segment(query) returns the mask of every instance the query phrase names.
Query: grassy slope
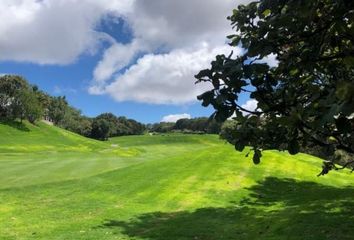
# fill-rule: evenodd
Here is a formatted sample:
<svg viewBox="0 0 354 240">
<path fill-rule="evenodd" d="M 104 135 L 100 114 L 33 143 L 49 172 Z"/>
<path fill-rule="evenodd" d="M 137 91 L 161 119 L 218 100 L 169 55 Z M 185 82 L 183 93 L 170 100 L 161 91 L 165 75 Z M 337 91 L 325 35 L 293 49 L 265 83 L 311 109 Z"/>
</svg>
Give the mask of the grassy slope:
<svg viewBox="0 0 354 240">
<path fill-rule="evenodd" d="M 90 176 L 126 166 L 141 161 L 141 159 L 131 157 L 140 153 L 134 148 L 128 149 L 123 149 L 100 141 L 92 140 L 59 128 L 42 123 L 35 125 L 24 122 L 24 124 L 6 124 L 0 123 L 0 188 L 29 185 L 41 183 L 59 181 Z"/>
<path fill-rule="evenodd" d="M 256 167 L 241 153 L 235 152 L 231 146 L 217 140 L 216 136 L 179 135 L 122 137 L 113 139 L 107 143 L 92 141 L 56 128 L 40 124 L 39 128 L 27 125 L 31 132 L 26 132 L 0 124 L 0 135 L 9 134 L 0 140 L 0 239 L 151 239 L 155 240 L 178 239 L 353 239 L 354 189 L 350 187 L 354 181 L 354 176 L 347 173 L 335 173 L 319 178 L 315 177 L 321 163 L 315 158 L 305 155 L 290 156 L 284 153 L 266 152 L 262 163 Z"/>
</svg>

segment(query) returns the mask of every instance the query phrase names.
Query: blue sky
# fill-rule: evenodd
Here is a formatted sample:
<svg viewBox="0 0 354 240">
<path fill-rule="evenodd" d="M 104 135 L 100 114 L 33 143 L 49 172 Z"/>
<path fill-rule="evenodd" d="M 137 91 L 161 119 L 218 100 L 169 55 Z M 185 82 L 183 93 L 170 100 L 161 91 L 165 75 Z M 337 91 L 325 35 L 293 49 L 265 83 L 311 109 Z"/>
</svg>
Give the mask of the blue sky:
<svg viewBox="0 0 354 240">
<path fill-rule="evenodd" d="M 0 74 L 18 74 L 24 76 L 30 83 L 35 84 L 52 95 L 65 95 L 71 105 L 81 110 L 84 114 L 92 117 L 104 112 L 111 112 L 119 116 L 126 116 L 145 123 L 159 122 L 163 118 L 173 120 L 178 119 L 179 115 L 186 117 L 210 116 L 214 109 L 202 107 L 196 99 L 197 95 L 211 87 L 206 85 L 195 85 L 193 75 L 203 68 L 208 67 L 210 62 L 217 54 L 230 52 L 231 48 L 225 44 L 225 36 L 231 31 L 226 17 L 238 1 L 224 0 L 211 0 L 207 1 L 195 0 L 188 1 L 156 0 L 152 2 L 141 0 L 103 0 L 99 1 L 87 0 L 46 0 L 42 1 L 30 0 L 2 0 L 0 4 L 0 13 L 5 20 L 0 23 Z M 252 105 L 245 96 L 239 103 Z M 211 19 L 204 19 L 207 14 Z M 236 49 L 236 53 L 242 50 Z"/>
</svg>

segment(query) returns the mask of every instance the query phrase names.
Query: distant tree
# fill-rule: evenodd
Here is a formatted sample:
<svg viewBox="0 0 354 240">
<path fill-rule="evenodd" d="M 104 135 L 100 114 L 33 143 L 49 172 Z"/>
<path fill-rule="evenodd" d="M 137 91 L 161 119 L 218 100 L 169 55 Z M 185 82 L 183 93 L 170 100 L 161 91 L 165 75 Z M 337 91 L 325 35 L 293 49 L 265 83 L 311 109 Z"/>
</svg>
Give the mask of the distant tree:
<svg viewBox="0 0 354 240">
<path fill-rule="evenodd" d="M 91 136 L 92 137 L 96 139 L 103 140 L 103 141 L 108 139 L 109 135 L 109 123 L 107 120 L 103 119 L 94 119 L 92 123 L 92 127 Z"/>
<path fill-rule="evenodd" d="M 107 121 L 109 125 L 109 137 L 121 136 L 128 135 L 139 135 L 144 133 L 145 129 L 145 128 L 144 124 L 142 124 L 136 121 L 131 119 L 127 119 L 126 117 L 118 117 L 111 113 L 104 113 L 97 116 L 96 119 L 103 119 Z"/>
<path fill-rule="evenodd" d="M 153 124 L 153 125 L 151 129 L 152 132 L 163 133 L 171 132 L 174 129 L 175 123 L 165 122 L 159 122 L 161 123 L 157 123 Z"/>
<path fill-rule="evenodd" d="M 110 113 L 102 113 L 95 118 L 98 119 L 102 119 L 106 120 L 109 125 L 109 137 L 118 136 L 118 127 L 119 123 L 118 119 L 114 114 Z"/>
<path fill-rule="evenodd" d="M 354 162 L 349 160 L 343 167 L 336 167 L 333 157 L 338 150 L 353 154 L 354 150 L 354 16 L 354 0 L 315 0 L 311 1 L 275 0 L 261 0 L 245 5 L 240 5 L 229 18 L 236 33 L 229 36 L 231 46 L 243 46 L 246 50 L 240 56 L 220 55 L 211 63 L 211 68 L 200 71 L 196 76 L 199 82 L 210 82 L 214 88 L 197 97 L 205 107 L 211 105 L 216 109 L 213 117 L 219 121 L 224 121 L 236 113 L 237 131 L 233 132 L 231 141 L 240 152 L 248 145 L 252 147 L 254 152 L 253 161 L 258 164 L 262 155 L 261 151 L 269 149 L 288 150 L 290 154 L 297 154 L 302 146 L 321 148 L 327 155 L 320 176 L 334 169 L 340 169 Z M 257 110 L 251 111 L 242 107 L 239 100 L 241 94 L 247 94 L 258 102 Z M 266 57 L 276 56 L 277 64 L 270 66 L 264 62 Z"/>
<path fill-rule="evenodd" d="M 131 119 L 126 119 L 126 123 L 129 129 L 128 135 L 138 135 L 143 134 L 146 129 L 145 125 L 135 120 Z M 118 119 L 121 121 L 122 117 Z"/>
<path fill-rule="evenodd" d="M 210 134 L 219 134 L 221 130 L 222 124 L 223 123 L 218 122 L 214 119 L 210 120 L 209 119 L 208 124 L 206 130 L 207 133 Z"/>
<path fill-rule="evenodd" d="M 199 117 L 201 118 L 184 119 L 180 119 L 176 121 L 174 128 L 175 130 L 179 130 L 183 131 L 187 130 L 191 132 L 191 133 L 195 132 L 202 133 L 217 134 L 220 132 L 221 124 L 213 119 L 211 119 L 204 117 Z"/>
<path fill-rule="evenodd" d="M 92 130 L 92 120 L 89 118 L 85 116 L 81 116 L 79 122 L 78 120 L 79 125 L 77 126 L 79 126 L 75 132 L 81 135 L 86 137 L 90 137 Z"/>
<path fill-rule="evenodd" d="M 19 105 L 20 105 L 18 97 L 20 91 L 27 89 L 30 87 L 26 80 L 20 76 L 14 75 L 5 75 L 0 77 L 0 117 L 14 119 L 21 116 L 21 109 L 19 109 Z"/>
<path fill-rule="evenodd" d="M 32 90 L 33 89 L 24 89 L 20 91 L 19 90 L 17 98 L 18 110 L 20 119 L 26 119 L 33 124 L 34 123 L 38 120 L 42 118 L 43 114 L 43 109 L 36 95 Z"/>
<path fill-rule="evenodd" d="M 92 129 L 92 122 L 89 118 L 82 115 L 80 110 L 78 110 L 72 107 L 68 106 L 65 113 L 63 119 L 57 125 L 65 129 L 76 133 L 87 137 L 90 137 Z"/>
<path fill-rule="evenodd" d="M 34 86 L 30 86 L 29 84 L 23 77 L 15 75 L 6 75 L 1 77 L 0 78 L 0 115 L 1 117 L 13 120 L 18 119 L 22 120 L 25 119 L 29 120 L 32 123 L 41 118 L 43 114 L 43 109 L 37 97 L 37 92 L 38 88 Z"/>
<path fill-rule="evenodd" d="M 47 118 L 49 118 L 49 109 L 52 99 L 52 97 L 48 94 L 43 91 L 42 91 L 39 89 L 33 90 L 43 110 L 43 116 Z"/>
<path fill-rule="evenodd" d="M 48 115 L 55 125 L 59 124 L 60 121 L 64 119 L 65 114 L 68 109 L 68 104 L 65 98 L 60 96 L 58 97 L 52 97 L 52 98 L 48 107 Z"/>
<path fill-rule="evenodd" d="M 182 130 L 186 129 L 190 127 L 189 124 L 190 126 L 190 120 L 186 118 L 182 118 L 182 119 L 177 120 L 174 126 L 174 129 L 178 130 Z"/>
</svg>

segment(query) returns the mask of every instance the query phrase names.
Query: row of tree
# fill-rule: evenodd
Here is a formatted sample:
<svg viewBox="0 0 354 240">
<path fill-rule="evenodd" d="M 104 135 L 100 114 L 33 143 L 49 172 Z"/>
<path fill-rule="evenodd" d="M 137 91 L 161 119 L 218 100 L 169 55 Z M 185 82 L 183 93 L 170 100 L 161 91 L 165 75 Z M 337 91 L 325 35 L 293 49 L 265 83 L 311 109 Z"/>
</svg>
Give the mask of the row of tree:
<svg viewBox="0 0 354 240">
<path fill-rule="evenodd" d="M 0 77 L 0 119 L 9 121 L 13 121 L 17 119 L 23 120 L 27 120 L 32 123 L 42 119 L 48 120 L 55 125 L 84 136 L 102 140 L 106 140 L 108 137 L 143 134 L 146 126 L 134 120 L 123 117 L 117 117 L 110 113 L 104 113 L 94 118 L 90 118 L 82 115 L 81 111 L 69 105 L 65 97 L 59 96 L 60 97 L 51 96 L 43 91 L 39 90 L 37 86 L 30 85 L 23 77 L 14 75 L 5 75 Z"/>
<path fill-rule="evenodd" d="M 198 117 L 200 118 L 186 119 L 187 118 L 177 120 L 176 123 L 162 122 L 150 125 L 147 126 L 149 130 L 149 131 L 154 132 L 161 133 L 174 132 L 193 133 L 197 133 L 201 134 L 205 133 L 212 134 L 219 134 L 221 127 L 222 123 L 217 122 L 216 120 L 212 120 L 208 118 L 204 117 Z"/>
<path fill-rule="evenodd" d="M 139 135 L 145 133 L 145 125 L 132 119 L 128 119 L 125 117 L 118 117 L 111 113 L 103 113 L 95 118 L 92 125 L 92 137 L 103 140 L 107 139 L 108 137 L 112 137 L 128 135 Z"/>
<path fill-rule="evenodd" d="M 60 127 L 87 137 L 101 140 L 105 140 L 111 137 L 127 135 L 136 135 L 143 134 L 147 129 L 151 132 L 163 133 L 170 132 L 197 133 L 201 134 L 205 133 L 214 134 L 219 134 L 222 124 L 205 117 L 190 119 L 180 119 L 175 123 L 170 123 L 164 122 L 145 125 L 134 120 L 123 117 L 118 117 L 111 113 L 103 113 L 94 118 L 90 118 L 82 114 L 81 111 L 69 105 L 64 96 L 52 96 L 38 89 L 38 87 L 30 84 L 21 76 L 11 75 L 5 75 L 0 77 L 0 118 L 12 121 L 17 119 L 24 120 L 34 123 L 39 120 L 44 119 L 51 122 L 55 125 Z"/>
</svg>

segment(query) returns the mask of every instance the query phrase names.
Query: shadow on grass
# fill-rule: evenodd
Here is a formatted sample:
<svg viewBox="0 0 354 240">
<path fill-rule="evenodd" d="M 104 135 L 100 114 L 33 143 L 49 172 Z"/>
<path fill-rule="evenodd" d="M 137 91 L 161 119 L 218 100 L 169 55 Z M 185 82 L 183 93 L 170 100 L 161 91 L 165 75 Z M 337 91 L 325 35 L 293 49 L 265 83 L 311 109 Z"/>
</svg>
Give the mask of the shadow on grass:
<svg viewBox="0 0 354 240">
<path fill-rule="evenodd" d="M 234 204 L 227 208 L 202 208 L 191 212 L 185 211 L 166 213 L 158 212 L 143 214 L 128 222 L 116 220 L 108 220 L 99 227 L 110 228 L 116 232 L 122 233 L 131 238 L 158 240 L 179 239 L 177 240 L 191 239 L 195 240 L 253 239 L 354 239 L 354 188 L 337 188 L 321 185 L 311 182 L 298 182 L 287 179 L 268 178 L 247 190 L 251 191 L 248 198 Z"/>
<path fill-rule="evenodd" d="M 30 130 L 31 129 L 27 128 L 25 124 L 17 121 L 1 120 L 0 119 L 0 124 L 6 125 L 10 127 L 14 128 L 21 131 L 29 132 Z"/>
</svg>

